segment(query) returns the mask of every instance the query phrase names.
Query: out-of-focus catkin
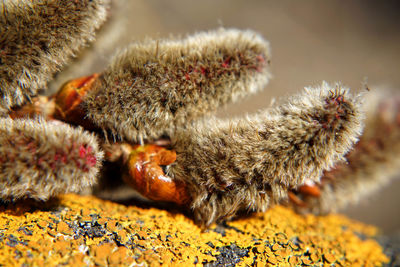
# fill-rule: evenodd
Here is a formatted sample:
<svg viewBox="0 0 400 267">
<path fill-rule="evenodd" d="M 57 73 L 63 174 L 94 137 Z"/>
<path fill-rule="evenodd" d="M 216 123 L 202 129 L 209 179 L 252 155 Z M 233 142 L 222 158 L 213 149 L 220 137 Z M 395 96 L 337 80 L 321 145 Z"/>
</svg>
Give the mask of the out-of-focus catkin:
<svg viewBox="0 0 400 267">
<path fill-rule="evenodd" d="M 1 1 L 0 6 L 0 56 L 0 109 L 7 109 L 12 106 L 21 104 L 29 100 L 31 96 L 35 95 L 38 89 L 43 89 L 48 81 L 57 70 L 88 41 L 94 39 L 94 32 L 106 18 L 106 10 L 110 0 L 84 0 L 80 1 L 58 0 L 39 0 L 37 1 L 25 1 L 21 4 L 14 1 Z"/>
<path fill-rule="evenodd" d="M 333 170 L 325 172 L 321 180 L 321 196 L 317 198 L 310 196 L 306 196 L 300 195 L 306 204 L 306 207 L 295 207 L 301 211 L 311 211 L 317 214 L 332 212 L 345 207 L 350 204 L 354 204 L 379 190 L 393 179 L 398 177 L 398 172 L 400 168 L 400 95 L 390 91 L 381 90 L 368 92 L 365 103 L 366 116 L 367 118 L 364 133 L 353 150 L 346 155 L 346 162 L 337 164 Z"/>
<path fill-rule="evenodd" d="M 360 108 L 360 97 L 351 95 L 348 90 L 338 85 L 332 86 L 324 82 L 320 88 L 306 88 L 303 93 L 290 98 L 288 102 L 244 119 L 225 121 L 214 119 L 201 122 L 180 131 L 173 137 L 173 147 L 177 153 L 177 161 L 167 168 L 167 174 L 176 179 L 186 182 L 193 201 L 191 205 L 199 222 L 208 225 L 213 222 L 228 219 L 242 209 L 264 211 L 269 205 L 286 199 L 288 189 L 301 185 L 308 179 L 319 181 L 323 171 L 329 169 L 349 151 L 357 140 L 362 130 L 362 112 Z"/>
<path fill-rule="evenodd" d="M 100 127 L 118 136 L 131 141 L 137 141 L 143 138 L 150 140 L 158 138 L 164 134 L 169 134 L 175 129 L 189 123 L 194 119 L 214 111 L 218 108 L 241 97 L 258 91 L 264 87 L 268 81 L 270 76 L 268 69 L 270 55 L 268 43 L 255 32 L 230 29 L 222 29 L 195 34 L 184 39 L 153 41 L 149 41 L 132 45 L 120 53 L 113 59 L 112 63 L 99 78 L 94 90 L 90 91 L 84 101 L 89 118 Z"/>
<path fill-rule="evenodd" d="M 0 118 L 0 198 L 4 200 L 13 200 L 27 197 L 37 199 L 45 200 L 52 196 L 62 193 L 71 192 L 77 192 L 86 187 L 93 185 L 96 181 L 96 177 L 100 167 L 103 155 L 98 146 L 96 138 L 91 134 L 82 130 L 57 121 L 52 121 L 19 119 L 13 120 L 9 118 Z"/>
</svg>

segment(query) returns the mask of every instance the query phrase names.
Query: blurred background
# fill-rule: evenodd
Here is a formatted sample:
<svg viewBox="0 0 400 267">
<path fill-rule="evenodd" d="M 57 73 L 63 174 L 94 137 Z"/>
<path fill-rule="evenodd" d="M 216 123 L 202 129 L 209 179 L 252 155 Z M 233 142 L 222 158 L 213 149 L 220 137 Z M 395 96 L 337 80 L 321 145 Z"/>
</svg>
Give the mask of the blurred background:
<svg viewBox="0 0 400 267">
<path fill-rule="evenodd" d="M 348 1 L 328 1 L 308 0 L 304 1 L 228 0 L 204 0 L 200 1 L 186 0 L 114 0 L 109 20 L 100 31 L 96 42 L 86 49 L 76 61 L 61 74 L 51 86 L 56 89 L 66 80 L 103 70 L 116 50 L 125 46 L 131 42 L 139 41 L 145 38 L 163 38 L 173 36 L 185 35 L 199 31 L 214 29 L 221 26 L 255 30 L 263 35 L 270 43 L 272 50 L 272 80 L 262 93 L 250 97 L 219 112 L 218 116 L 225 117 L 243 115 L 268 106 L 272 98 L 283 96 L 297 92 L 305 86 L 319 85 L 323 80 L 330 82 L 340 81 L 353 90 L 365 90 L 366 80 L 370 89 L 389 88 L 400 90 L 400 1 L 374 1 L 370 0 Z M 388 234 L 400 231 L 400 179 L 397 179 L 388 187 L 356 206 L 350 207 L 343 212 L 350 217 L 379 226 Z"/>
</svg>

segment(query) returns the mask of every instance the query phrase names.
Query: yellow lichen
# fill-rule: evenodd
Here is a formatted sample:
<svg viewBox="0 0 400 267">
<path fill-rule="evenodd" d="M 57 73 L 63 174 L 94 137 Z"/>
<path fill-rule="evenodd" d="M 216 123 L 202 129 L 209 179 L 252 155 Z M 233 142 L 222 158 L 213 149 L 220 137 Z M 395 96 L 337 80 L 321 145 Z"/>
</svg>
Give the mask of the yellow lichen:
<svg viewBox="0 0 400 267">
<path fill-rule="evenodd" d="M 349 266 L 373 266 L 380 265 L 388 261 L 381 248 L 371 237 L 377 233 L 377 229 L 349 219 L 340 215 L 331 215 L 320 217 L 311 215 L 302 216 L 285 207 L 277 206 L 264 213 L 255 214 L 228 223 L 224 226 L 214 226 L 207 230 L 202 229 L 195 225 L 191 219 L 179 213 L 174 213 L 154 208 L 139 208 L 135 206 L 127 206 L 89 196 L 80 196 L 71 194 L 62 196 L 52 204 L 47 203 L 40 208 L 28 201 L 0 206 L 0 266 L 20 266 L 24 264 L 29 266 L 58 265 L 89 266 L 111 266 L 145 264 L 150 266 L 169 265 L 194 265 L 208 262 L 223 263 L 224 259 L 240 266 L 261 266 L 266 263 L 279 266 L 295 266 L 302 264 L 309 266 L 318 266 L 335 264 Z"/>
</svg>

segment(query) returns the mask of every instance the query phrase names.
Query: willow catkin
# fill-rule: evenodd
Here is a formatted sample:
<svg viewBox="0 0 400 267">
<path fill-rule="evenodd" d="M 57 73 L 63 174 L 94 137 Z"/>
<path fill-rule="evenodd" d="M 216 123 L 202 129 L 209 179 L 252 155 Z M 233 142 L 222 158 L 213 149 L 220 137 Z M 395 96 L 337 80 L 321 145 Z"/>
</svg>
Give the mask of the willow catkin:
<svg viewBox="0 0 400 267">
<path fill-rule="evenodd" d="M 13 200 L 23 198 L 31 198 L 43 200 L 60 193 L 77 192 L 86 187 L 93 185 L 96 181 L 96 176 L 100 167 L 103 155 L 99 148 L 95 136 L 78 128 L 74 128 L 61 122 L 53 121 L 19 119 L 13 120 L 9 118 L 0 118 L 0 198 L 4 200 Z"/>
<path fill-rule="evenodd" d="M 303 93 L 290 98 L 288 102 L 244 119 L 225 121 L 214 119 L 201 122 L 180 131 L 173 137 L 173 147 L 177 153 L 177 161 L 167 168 L 167 175 L 187 183 L 192 200 L 191 206 L 199 222 L 208 225 L 213 222 L 231 218 L 241 209 L 264 211 L 269 205 L 286 199 L 288 189 L 296 187 L 304 183 L 306 179 L 319 181 L 323 171 L 332 167 L 334 163 L 340 161 L 358 139 L 362 129 L 362 112 L 360 108 L 360 97 L 349 94 L 348 90 L 338 85 L 332 87 L 325 83 L 319 88 L 306 88 Z"/>
<path fill-rule="evenodd" d="M 7 109 L 14 105 L 19 105 L 23 103 L 36 93 L 38 89 L 43 89 L 50 78 L 72 55 L 88 41 L 93 40 L 95 31 L 106 18 L 106 11 L 109 0 L 84 0 L 80 1 L 58 0 L 39 0 L 37 1 L 1 1 L 0 6 L 0 92 L 1 97 L 0 104 L 0 109 Z"/>
<path fill-rule="evenodd" d="M 387 91 L 376 91 L 367 93 L 365 105 L 367 119 L 366 120 L 365 130 L 360 140 L 352 151 L 346 155 L 346 162 L 338 164 L 330 171 L 326 171 L 322 178 L 321 185 L 321 196 L 317 198 L 309 196 L 302 196 L 306 204 L 306 207 L 295 207 L 301 211 L 311 211 L 317 214 L 332 212 L 345 207 L 350 204 L 354 204 L 374 193 L 386 185 L 393 179 L 399 177 L 400 163 L 400 95 Z"/>
<path fill-rule="evenodd" d="M 195 34 L 184 39 L 153 41 L 149 41 L 132 45 L 125 50 L 116 55 L 111 64 L 100 77 L 94 88 L 84 100 L 88 116 L 98 126 L 118 136 L 131 141 L 137 141 L 143 138 L 150 140 L 158 138 L 164 134 L 172 133 L 175 128 L 187 124 L 194 119 L 214 111 L 219 107 L 233 101 L 242 96 L 259 91 L 269 80 L 268 64 L 270 55 L 268 43 L 254 32 L 220 28 L 219 30 Z"/>
</svg>

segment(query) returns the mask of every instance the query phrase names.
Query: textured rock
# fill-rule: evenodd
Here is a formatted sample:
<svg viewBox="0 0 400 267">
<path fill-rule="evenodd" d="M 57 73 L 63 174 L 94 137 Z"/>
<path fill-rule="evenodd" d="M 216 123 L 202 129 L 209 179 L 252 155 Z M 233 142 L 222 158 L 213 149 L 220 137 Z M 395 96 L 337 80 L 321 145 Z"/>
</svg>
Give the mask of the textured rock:
<svg viewBox="0 0 400 267">
<path fill-rule="evenodd" d="M 45 203 L 26 201 L 15 204 L 1 204 L 0 209 L 0 266 L 18 265 L 41 266 L 45 265 L 98 266 L 116 266 L 138 264 L 154 266 L 165 264 L 170 265 L 241 266 L 262 266 L 266 263 L 289 266 L 306 265 L 321 266 L 326 264 L 340 266 L 374 266 L 388 263 L 389 259 L 383 252 L 382 248 L 372 237 L 377 234 L 377 229 L 346 218 L 340 215 L 316 216 L 302 216 L 285 207 L 277 206 L 266 212 L 243 217 L 223 225 L 214 225 L 206 231 L 195 225 L 191 219 L 178 212 L 124 205 L 89 197 L 69 194 Z"/>
</svg>

